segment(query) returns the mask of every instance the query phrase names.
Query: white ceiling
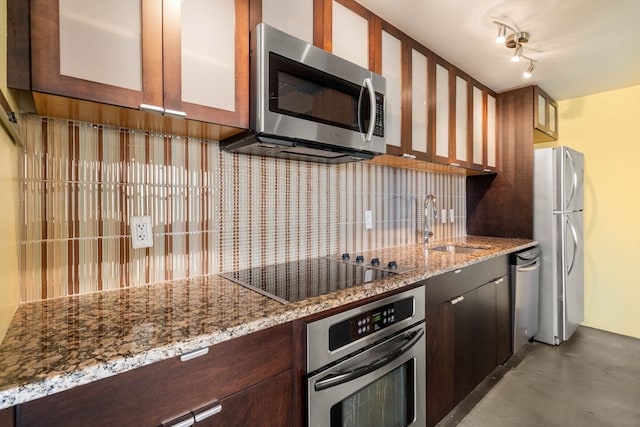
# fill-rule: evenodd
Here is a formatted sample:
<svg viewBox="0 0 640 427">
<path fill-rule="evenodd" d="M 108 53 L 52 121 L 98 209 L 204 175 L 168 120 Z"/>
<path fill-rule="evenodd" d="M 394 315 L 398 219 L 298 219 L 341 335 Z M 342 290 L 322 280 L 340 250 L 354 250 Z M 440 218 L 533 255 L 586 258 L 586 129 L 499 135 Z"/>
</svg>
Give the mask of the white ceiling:
<svg viewBox="0 0 640 427">
<path fill-rule="evenodd" d="M 640 0 L 355 0 L 418 41 L 437 54 L 497 92 L 501 92 L 535 83 L 558 101 L 640 84 Z M 527 60 L 516 63 L 509 61 L 514 51 L 494 42 L 498 32 L 493 17 L 531 34 L 523 54 L 537 61 L 532 78 L 524 79 L 521 75 L 528 65 Z"/>
</svg>

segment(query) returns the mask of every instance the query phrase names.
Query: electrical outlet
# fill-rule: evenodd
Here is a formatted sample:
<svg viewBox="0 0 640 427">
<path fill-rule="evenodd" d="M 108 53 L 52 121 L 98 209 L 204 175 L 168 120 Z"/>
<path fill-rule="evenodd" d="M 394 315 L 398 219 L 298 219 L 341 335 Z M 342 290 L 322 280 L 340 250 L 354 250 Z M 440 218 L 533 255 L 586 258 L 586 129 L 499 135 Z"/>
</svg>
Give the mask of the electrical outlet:
<svg viewBox="0 0 640 427">
<path fill-rule="evenodd" d="M 447 220 L 446 209 L 442 208 L 444 209 L 441 209 L 441 222 L 442 224 L 446 224 Z"/>
<path fill-rule="evenodd" d="M 372 211 L 370 210 L 365 210 L 364 214 L 365 224 L 365 229 L 369 230 L 373 228 L 373 224 Z"/>
<path fill-rule="evenodd" d="M 455 214 L 454 209 L 450 209 L 449 212 L 450 223 L 454 223 L 455 219 Z"/>
<path fill-rule="evenodd" d="M 132 216 L 130 219 L 130 226 L 132 247 L 135 249 L 151 247 L 153 246 L 152 223 L 150 216 Z"/>
</svg>

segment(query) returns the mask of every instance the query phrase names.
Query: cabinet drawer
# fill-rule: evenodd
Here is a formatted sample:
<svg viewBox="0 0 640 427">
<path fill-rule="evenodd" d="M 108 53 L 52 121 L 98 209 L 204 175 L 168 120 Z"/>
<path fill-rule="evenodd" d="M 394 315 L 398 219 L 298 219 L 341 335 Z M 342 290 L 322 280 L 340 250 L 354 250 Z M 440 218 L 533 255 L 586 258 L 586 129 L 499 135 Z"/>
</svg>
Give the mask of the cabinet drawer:
<svg viewBox="0 0 640 427">
<path fill-rule="evenodd" d="M 506 275 L 509 271 L 508 256 L 505 255 L 484 261 L 450 272 L 429 278 L 426 282 L 425 292 L 426 298 L 426 308 L 433 307 L 447 300 L 457 297 L 478 287 L 486 283 Z"/>
<path fill-rule="evenodd" d="M 292 372 L 287 372 L 275 378 L 270 379 L 249 389 L 233 395 L 221 401 L 222 411 L 215 415 L 194 425 L 205 427 L 259 426 L 264 427 L 279 427 L 292 425 Z"/>
<path fill-rule="evenodd" d="M 157 426 L 168 420 L 174 419 L 211 402 L 231 395 L 291 369 L 292 365 L 292 324 L 288 323 L 215 345 L 211 347 L 206 355 L 182 362 L 178 357 L 157 363 L 17 406 L 17 426 L 111 426 L 118 425 Z"/>
</svg>

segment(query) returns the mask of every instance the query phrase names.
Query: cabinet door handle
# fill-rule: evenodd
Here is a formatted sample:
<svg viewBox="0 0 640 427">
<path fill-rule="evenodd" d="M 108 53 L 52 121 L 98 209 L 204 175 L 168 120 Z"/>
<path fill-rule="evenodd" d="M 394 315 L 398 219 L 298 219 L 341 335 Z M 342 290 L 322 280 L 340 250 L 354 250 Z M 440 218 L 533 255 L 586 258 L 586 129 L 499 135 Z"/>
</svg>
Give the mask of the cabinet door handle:
<svg viewBox="0 0 640 427">
<path fill-rule="evenodd" d="M 495 285 L 496 284 L 499 284 L 504 281 L 504 277 L 503 277 L 501 278 L 500 278 L 496 280 L 494 280 Z"/>
<path fill-rule="evenodd" d="M 492 172 L 492 170 L 487 168 L 483 169 L 483 172 Z"/>
<path fill-rule="evenodd" d="M 168 422 L 162 424 L 161 427 L 189 427 L 195 424 L 195 419 L 192 414 L 188 414 L 188 415 L 183 416 Z"/>
<path fill-rule="evenodd" d="M 460 164 L 458 163 L 453 162 L 449 164 L 451 165 L 449 166 L 460 167 Z"/>
<path fill-rule="evenodd" d="M 403 158 L 410 159 L 416 159 L 416 156 L 411 154 L 405 153 L 403 153 L 402 156 Z"/>
<path fill-rule="evenodd" d="M 141 109 L 139 110 L 154 112 L 163 114 L 165 111 L 163 107 L 149 104 L 140 104 L 139 108 Z"/>
<path fill-rule="evenodd" d="M 195 420 L 196 422 L 200 422 L 212 416 L 221 412 L 222 410 L 222 406 L 219 402 L 213 406 L 209 408 L 203 410 L 199 412 L 194 412 Z"/>
<path fill-rule="evenodd" d="M 183 362 L 202 356 L 208 354 L 210 348 L 206 347 L 196 350 L 180 355 L 180 360 Z"/>
<path fill-rule="evenodd" d="M 451 300 L 450 301 L 451 305 L 455 305 L 463 301 L 464 300 L 464 296 L 460 296 Z"/>
<path fill-rule="evenodd" d="M 165 115 L 176 116 L 174 117 L 185 118 L 187 115 L 187 113 L 183 111 L 169 109 L 165 109 L 164 112 Z"/>
</svg>

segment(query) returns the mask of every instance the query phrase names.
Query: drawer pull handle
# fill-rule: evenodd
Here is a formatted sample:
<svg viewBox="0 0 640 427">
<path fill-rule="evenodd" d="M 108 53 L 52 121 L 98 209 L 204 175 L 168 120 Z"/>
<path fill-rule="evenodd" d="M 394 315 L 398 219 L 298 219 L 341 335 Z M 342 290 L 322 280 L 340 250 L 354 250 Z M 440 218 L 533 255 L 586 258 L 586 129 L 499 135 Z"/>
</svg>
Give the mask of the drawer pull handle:
<svg viewBox="0 0 640 427">
<path fill-rule="evenodd" d="M 187 116 L 187 113 L 182 111 L 175 110 L 169 109 L 165 109 L 164 112 L 165 116 L 166 115 L 177 117 L 184 118 Z"/>
<path fill-rule="evenodd" d="M 198 357 L 206 355 L 209 351 L 208 347 L 204 348 L 203 348 L 186 353 L 180 355 L 180 360 L 183 362 L 194 359 Z"/>
<path fill-rule="evenodd" d="M 451 165 L 449 166 L 460 167 L 460 164 L 458 163 L 453 162 L 449 164 Z"/>
<path fill-rule="evenodd" d="M 195 420 L 196 422 L 200 422 L 208 418 L 221 412 L 222 410 L 222 404 L 218 404 L 210 408 L 194 414 L 195 416 Z"/>
<path fill-rule="evenodd" d="M 192 414 L 187 417 L 189 418 L 181 417 L 178 419 L 184 418 L 183 420 L 179 421 L 170 421 L 167 423 L 163 423 L 161 427 L 189 427 L 195 424 L 195 419 Z"/>
<path fill-rule="evenodd" d="M 504 280 L 504 278 L 500 278 L 494 281 L 495 284 L 499 284 L 503 282 Z"/>
<path fill-rule="evenodd" d="M 463 301 L 464 300 L 464 296 L 460 296 L 456 298 L 455 298 L 450 301 L 451 305 L 455 305 Z"/>
<path fill-rule="evenodd" d="M 161 115 L 165 111 L 163 107 L 149 104 L 140 104 L 140 110 L 161 113 Z"/>
<path fill-rule="evenodd" d="M 458 274 L 463 270 L 461 269 L 456 269 L 455 271 L 454 269 L 454 274 Z"/>
<path fill-rule="evenodd" d="M 403 153 L 402 156 L 403 158 L 410 159 L 416 159 L 416 156 L 411 154 L 405 153 Z"/>
</svg>

